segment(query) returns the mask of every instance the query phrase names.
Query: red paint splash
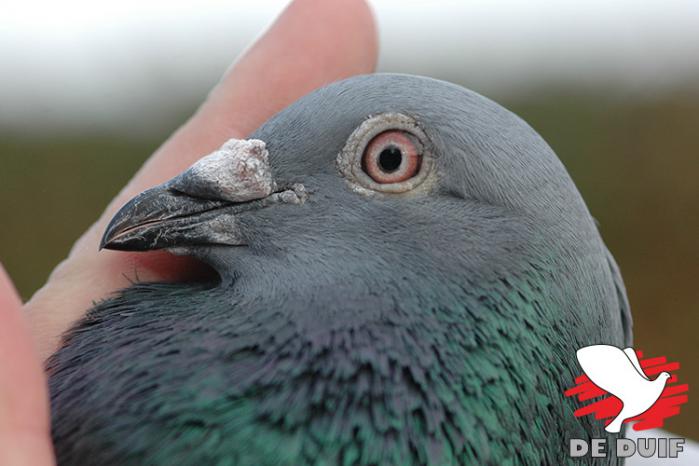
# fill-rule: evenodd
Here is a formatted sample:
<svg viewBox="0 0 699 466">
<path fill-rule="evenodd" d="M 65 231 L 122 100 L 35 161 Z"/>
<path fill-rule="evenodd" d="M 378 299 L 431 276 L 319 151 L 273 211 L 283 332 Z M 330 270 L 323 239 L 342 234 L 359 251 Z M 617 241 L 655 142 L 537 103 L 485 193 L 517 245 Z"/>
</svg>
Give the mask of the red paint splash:
<svg viewBox="0 0 699 466">
<path fill-rule="evenodd" d="M 678 384 L 678 378 L 675 372 L 680 369 L 680 364 L 676 362 L 667 362 L 666 357 L 658 357 L 642 359 L 643 352 L 635 350 L 644 373 L 652 380 L 663 371 L 668 372 L 671 376 L 667 381 L 664 389 L 656 403 L 643 413 L 628 419 L 623 422 L 634 422 L 633 429 L 637 431 L 663 427 L 665 419 L 680 414 L 680 406 L 688 401 L 688 384 Z M 575 378 L 576 385 L 564 392 L 566 397 L 576 396 L 579 402 L 590 400 L 594 401 L 581 407 L 573 413 L 577 417 L 593 414 L 596 419 L 605 420 L 605 426 L 610 423 L 612 419 L 618 415 L 622 408 L 622 402 L 616 397 L 595 385 L 585 374 Z"/>
</svg>

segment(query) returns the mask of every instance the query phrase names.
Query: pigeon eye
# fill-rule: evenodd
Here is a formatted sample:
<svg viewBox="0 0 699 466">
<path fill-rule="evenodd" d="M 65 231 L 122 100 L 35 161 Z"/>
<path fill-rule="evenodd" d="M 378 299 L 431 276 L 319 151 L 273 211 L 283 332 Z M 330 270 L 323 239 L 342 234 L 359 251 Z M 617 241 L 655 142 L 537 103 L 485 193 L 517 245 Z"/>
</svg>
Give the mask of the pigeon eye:
<svg viewBox="0 0 699 466">
<path fill-rule="evenodd" d="M 381 133 L 373 138 L 366 147 L 362 159 L 362 169 L 376 182 L 382 184 L 403 182 L 415 176 L 419 171 L 422 157 L 410 136 L 402 131 L 393 130 Z"/>
<path fill-rule="evenodd" d="M 429 190 L 433 183 L 422 183 L 428 179 L 436 179 L 433 146 L 423 130 L 414 118 L 400 113 L 389 112 L 369 117 L 365 120 L 353 131 L 336 160 L 338 170 L 346 179 L 354 191 L 364 194 L 378 192 L 398 194 L 412 191 L 422 185 L 421 191 Z"/>
</svg>

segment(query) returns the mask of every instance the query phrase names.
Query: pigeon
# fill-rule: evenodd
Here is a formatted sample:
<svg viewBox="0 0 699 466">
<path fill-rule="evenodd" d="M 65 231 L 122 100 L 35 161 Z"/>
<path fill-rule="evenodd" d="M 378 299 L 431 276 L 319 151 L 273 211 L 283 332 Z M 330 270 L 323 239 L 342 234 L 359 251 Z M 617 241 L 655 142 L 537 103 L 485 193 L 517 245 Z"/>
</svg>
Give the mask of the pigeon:
<svg viewBox="0 0 699 466">
<path fill-rule="evenodd" d="M 618 398 L 624 404 L 618 415 L 606 426 L 605 431 L 612 433 L 619 433 L 623 422 L 627 419 L 640 415 L 652 407 L 661 395 L 667 381 L 671 377 L 668 372 L 661 372 L 656 379 L 651 381 L 644 372 L 633 348 L 622 349 L 609 345 L 591 345 L 578 350 L 576 354 L 581 367 L 594 384 Z"/>
<path fill-rule="evenodd" d="M 133 251 L 164 249 L 209 263 L 218 277 L 204 283 L 136 283 L 93 307 L 68 333 L 48 364 L 53 438 L 59 465 L 383 465 L 560 464 L 568 462 L 568 438 L 605 437 L 602 425 L 573 416 L 574 404 L 562 394 L 577 370 L 575 349 L 597 343 L 619 346 L 631 344 L 631 318 L 620 273 L 571 177 L 546 142 L 520 118 L 494 102 L 461 86 L 430 78 L 396 74 L 372 74 L 342 80 L 308 94 L 268 120 L 245 140 L 231 140 L 178 176 L 133 198 L 115 215 L 102 240 L 103 248 Z M 614 452 L 597 462 L 617 463 Z"/>
</svg>

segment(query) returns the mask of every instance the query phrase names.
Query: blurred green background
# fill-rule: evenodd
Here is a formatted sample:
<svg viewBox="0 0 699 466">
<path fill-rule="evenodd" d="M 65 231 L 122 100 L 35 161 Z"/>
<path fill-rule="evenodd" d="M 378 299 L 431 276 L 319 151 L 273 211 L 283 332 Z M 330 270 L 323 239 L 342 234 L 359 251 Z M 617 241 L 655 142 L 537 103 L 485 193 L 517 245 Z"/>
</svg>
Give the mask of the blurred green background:
<svg viewBox="0 0 699 466">
<path fill-rule="evenodd" d="M 695 68 L 699 35 L 687 37 L 698 9 L 667 10 L 661 5 L 662 14 L 640 8 L 601 16 L 631 21 L 619 36 L 612 20 L 602 24 L 597 16 L 544 10 L 553 7 L 543 2 L 521 2 L 519 16 L 498 22 L 508 10 L 499 10 L 489 3 L 447 2 L 454 10 L 450 15 L 428 3 L 375 2 L 382 31 L 382 70 L 418 73 L 449 79 L 479 91 L 518 113 L 543 135 L 567 167 L 597 220 L 604 238 L 622 268 L 634 316 L 635 346 L 650 355 L 663 355 L 681 362 L 680 380 L 690 384 L 690 401 L 664 427 L 673 432 L 699 440 L 699 343 L 699 283 L 699 71 L 676 83 L 662 81 L 672 73 Z M 41 286 L 54 266 L 65 257 L 74 241 L 94 220 L 145 159 L 187 117 L 231 59 L 284 4 L 279 1 L 257 16 L 253 7 L 217 14 L 213 2 L 206 34 L 182 35 L 181 30 L 206 30 L 183 11 L 167 16 L 161 1 L 145 17 L 161 22 L 159 35 L 151 34 L 152 24 L 121 11 L 108 25 L 98 13 L 86 16 L 80 38 L 64 38 L 72 13 L 61 4 L 53 13 L 62 24 L 50 30 L 38 27 L 32 9 L 15 16 L 18 72 L 4 73 L 0 92 L 0 257 L 25 300 Z M 580 4 L 585 14 L 610 4 L 600 1 Z M 664 20 L 672 25 L 663 31 L 648 27 Z M 42 63 L 49 63 L 44 73 L 31 72 Z M 90 8 L 90 2 L 81 2 L 80 12 Z M 41 58 L 22 52 L 27 47 Z"/>
</svg>

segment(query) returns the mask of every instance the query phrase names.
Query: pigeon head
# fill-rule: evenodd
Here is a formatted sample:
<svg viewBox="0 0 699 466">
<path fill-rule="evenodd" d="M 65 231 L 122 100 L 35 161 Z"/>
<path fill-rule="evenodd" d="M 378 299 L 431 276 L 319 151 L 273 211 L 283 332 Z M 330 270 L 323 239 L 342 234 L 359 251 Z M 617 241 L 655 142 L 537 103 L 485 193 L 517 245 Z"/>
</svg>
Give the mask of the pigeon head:
<svg viewBox="0 0 699 466">
<path fill-rule="evenodd" d="M 273 281 L 297 287 L 300 281 L 366 279 L 375 284 L 384 276 L 428 269 L 429 273 L 466 276 L 483 273 L 512 265 L 512 255 L 550 239 L 577 242 L 596 230 L 576 189 L 552 150 L 525 122 L 490 100 L 454 85 L 431 79 L 397 75 L 373 75 L 343 81 L 306 96 L 267 122 L 246 141 L 232 140 L 172 180 L 133 199 L 115 217 L 105 233 L 101 246 L 112 249 L 139 250 L 166 248 L 178 253 L 196 256 L 212 264 L 226 282 L 236 278 Z"/>
<path fill-rule="evenodd" d="M 575 349 L 594 343 L 622 344 L 629 331 L 623 285 L 581 197 L 556 155 L 535 131 L 514 114 L 476 93 L 442 81 L 404 75 L 369 75 L 341 81 L 307 95 L 263 124 L 248 140 L 232 140 L 173 179 L 134 198 L 117 213 L 105 233 L 101 247 L 135 251 L 163 249 L 200 258 L 217 270 L 221 280 L 210 284 L 137 284 L 90 310 L 49 363 L 54 437 L 59 461 L 74 462 L 173 464 L 390 464 L 565 463 L 566 437 L 604 436 L 602 427 L 575 417 L 562 392 L 576 372 Z"/>
</svg>

